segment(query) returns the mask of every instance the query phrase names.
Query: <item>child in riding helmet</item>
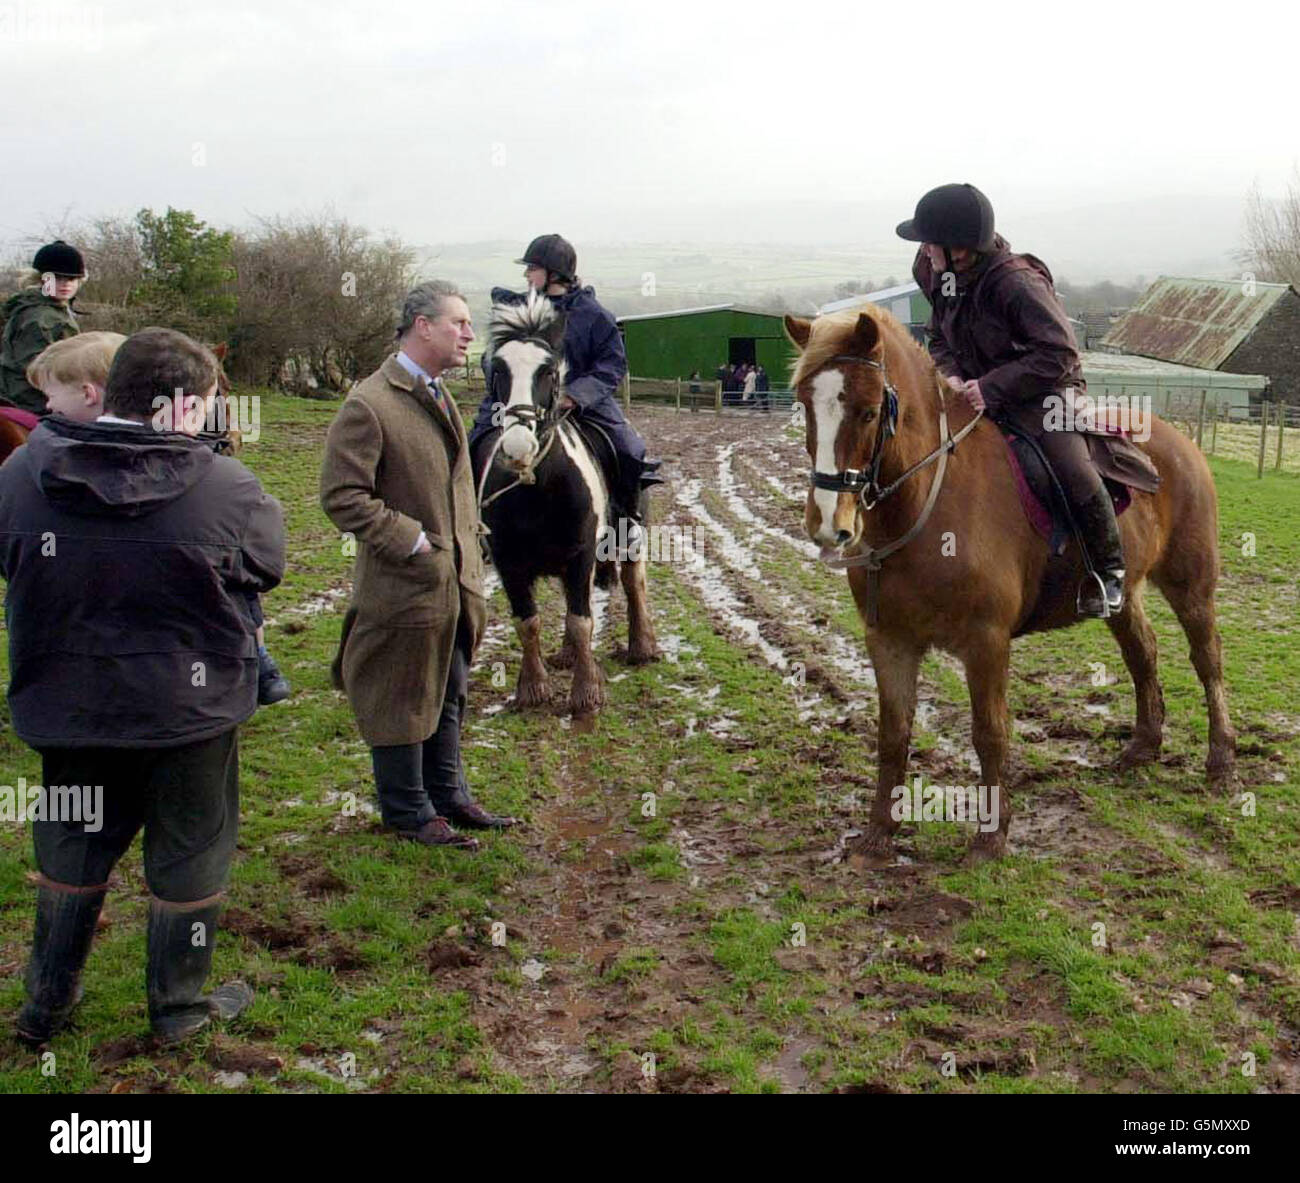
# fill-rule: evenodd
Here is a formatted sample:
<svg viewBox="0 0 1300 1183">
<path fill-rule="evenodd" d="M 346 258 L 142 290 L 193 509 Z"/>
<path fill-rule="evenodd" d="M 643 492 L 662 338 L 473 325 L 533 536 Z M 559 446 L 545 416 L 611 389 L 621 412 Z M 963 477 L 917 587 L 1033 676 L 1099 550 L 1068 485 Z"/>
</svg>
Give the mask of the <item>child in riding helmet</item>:
<svg viewBox="0 0 1300 1183">
<path fill-rule="evenodd" d="M 1033 439 L 1047 456 L 1061 484 L 1102 587 L 1090 578 L 1080 590 L 1079 607 L 1082 614 L 1105 617 L 1122 609 L 1125 570 L 1121 541 L 1111 498 L 1091 459 L 1084 436 L 1072 430 L 1052 430 L 1043 400 L 1069 387 L 1081 392 L 1085 386 L 1074 336 L 1047 266 L 1033 255 L 1013 253 L 1005 239 L 995 233 L 993 207 L 985 195 L 970 184 L 947 184 L 927 192 L 918 202 L 914 217 L 896 227 L 900 238 L 920 243 L 912 274 L 933 308 L 928 331 L 931 356 L 950 386 L 996 421 L 1012 424 Z"/>
<path fill-rule="evenodd" d="M 86 276 L 83 257 L 77 249 L 61 239 L 39 248 L 25 277 L 24 287 L 4 304 L 5 321 L 0 346 L 0 402 L 40 415 L 46 413 L 46 397 L 27 381 L 27 366 L 49 345 L 79 333 L 79 326 L 71 304 Z"/>
<path fill-rule="evenodd" d="M 616 451 L 616 472 L 606 473 L 618 511 L 636 523 L 642 520 L 643 489 L 663 481 L 654 471 L 660 462 L 645 460 L 645 441 L 626 419 L 616 399 L 617 388 L 628 370 L 626 358 L 615 318 L 596 301 L 593 287 L 582 285 L 576 274 L 576 253 L 572 245 L 556 233 L 535 237 L 518 262 L 525 265 L 524 276 L 532 290 L 545 293 L 565 316 L 565 390 L 558 407 L 571 408 L 580 421 L 600 427 Z M 471 449 L 497 425 L 492 421 L 495 407 L 490 374 L 487 389 L 469 436 Z M 492 290 L 493 303 L 519 303 L 528 297 L 503 288 Z"/>
</svg>

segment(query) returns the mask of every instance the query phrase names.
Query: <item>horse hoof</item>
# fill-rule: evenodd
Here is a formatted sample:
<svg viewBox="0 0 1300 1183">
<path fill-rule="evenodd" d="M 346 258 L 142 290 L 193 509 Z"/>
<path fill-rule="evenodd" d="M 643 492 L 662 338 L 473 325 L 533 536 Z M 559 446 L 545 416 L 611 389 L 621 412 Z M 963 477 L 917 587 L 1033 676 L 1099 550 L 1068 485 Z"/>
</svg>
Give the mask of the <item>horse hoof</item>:
<svg viewBox="0 0 1300 1183">
<path fill-rule="evenodd" d="M 1207 764 L 1206 777 L 1207 787 L 1212 793 L 1222 795 L 1234 794 L 1239 791 L 1241 783 L 1233 762 Z"/>
<path fill-rule="evenodd" d="M 1002 830 L 989 833 L 980 833 L 972 841 L 967 851 L 966 862 L 971 866 L 1005 857 L 1008 852 L 1006 835 Z"/>
<path fill-rule="evenodd" d="M 661 655 L 655 645 L 635 644 L 629 647 L 626 657 L 627 664 L 634 666 L 649 664 L 659 660 Z"/>
<path fill-rule="evenodd" d="M 549 666 L 554 669 L 563 670 L 571 669 L 574 665 L 576 660 L 576 652 L 570 647 L 564 646 L 546 659 Z"/>
<path fill-rule="evenodd" d="M 520 709 L 534 709 L 549 705 L 551 698 L 551 692 L 549 684 L 545 682 L 532 682 L 527 684 L 519 684 L 516 693 L 516 706 Z"/>
<path fill-rule="evenodd" d="M 1159 757 L 1160 745 L 1145 740 L 1133 739 L 1124 749 L 1116 761 L 1116 766 L 1119 771 L 1127 771 L 1156 761 Z"/>
<path fill-rule="evenodd" d="M 846 843 L 847 860 L 850 866 L 856 869 L 865 868 L 878 869 L 890 866 L 895 862 L 893 833 L 869 824 L 866 831 L 860 836 Z"/>
<path fill-rule="evenodd" d="M 602 691 L 597 689 L 593 691 L 572 694 L 570 700 L 570 711 L 574 717 L 598 713 L 604 707 L 604 696 Z"/>
</svg>

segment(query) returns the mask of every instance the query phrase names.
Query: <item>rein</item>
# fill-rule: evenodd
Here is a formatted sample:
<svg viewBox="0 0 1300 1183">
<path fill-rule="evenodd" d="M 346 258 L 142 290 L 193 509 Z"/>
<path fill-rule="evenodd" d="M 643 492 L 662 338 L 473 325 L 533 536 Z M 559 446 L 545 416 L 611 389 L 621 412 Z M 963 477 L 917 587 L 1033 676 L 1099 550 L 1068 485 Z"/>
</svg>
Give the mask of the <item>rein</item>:
<svg viewBox="0 0 1300 1183">
<path fill-rule="evenodd" d="M 823 474 L 813 470 L 809 476 L 812 487 L 838 492 L 856 492 L 865 514 L 892 494 L 915 473 L 937 460 L 938 464 L 926 501 L 916 521 L 903 535 L 881 546 L 862 549 L 855 554 L 838 559 L 822 559 L 829 566 L 836 569 L 867 568 L 867 626 L 874 627 L 878 620 L 879 574 L 884 560 L 905 546 L 921 532 L 931 515 L 944 481 L 948 456 L 984 415 L 982 409 L 954 436 L 949 429 L 943 388 L 939 386 L 939 445 L 883 489 L 878 483 L 885 442 L 896 435 L 898 412 L 897 391 L 887 377 L 883 361 L 852 355 L 837 355 L 827 363 L 863 364 L 881 371 L 885 390 L 885 413 L 875 441 L 867 471 L 848 469 L 832 474 Z"/>
</svg>

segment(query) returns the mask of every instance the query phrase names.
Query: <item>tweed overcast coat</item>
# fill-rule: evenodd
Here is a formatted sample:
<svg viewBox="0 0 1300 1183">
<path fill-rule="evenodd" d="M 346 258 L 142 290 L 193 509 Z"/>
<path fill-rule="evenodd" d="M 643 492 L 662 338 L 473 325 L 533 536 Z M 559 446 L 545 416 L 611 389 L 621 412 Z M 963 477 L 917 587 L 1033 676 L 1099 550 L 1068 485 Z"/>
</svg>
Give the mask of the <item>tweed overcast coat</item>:
<svg viewBox="0 0 1300 1183">
<path fill-rule="evenodd" d="M 321 505 L 339 530 L 354 537 L 357 545 L 353 592 L 332 672 L 336 688 L 346 691 L 363 738 L 372 747 L 422 742 L 435 731 L 440 716 L 459 619 L 462 615 L 474 650 L 486 624 L 482 558 L 478 538 L 478 516 L 465 431 L 454 403 L 446 414 L 424 381 L 408 373 L 392 355 L 351 392 L 329 428 L 321 480 Z M 427 553 L 411 554 L 422 529 L 433 548 Z"/>
</svg>

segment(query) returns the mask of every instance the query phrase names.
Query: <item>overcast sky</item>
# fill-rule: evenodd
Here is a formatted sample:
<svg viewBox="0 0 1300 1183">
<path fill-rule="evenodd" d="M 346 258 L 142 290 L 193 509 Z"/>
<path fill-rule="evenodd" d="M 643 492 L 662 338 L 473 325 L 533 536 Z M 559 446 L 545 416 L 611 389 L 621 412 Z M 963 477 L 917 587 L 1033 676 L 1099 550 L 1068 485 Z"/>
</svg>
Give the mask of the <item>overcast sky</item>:
<svg viewBox="0 0 1300 1183">
<path fill-rule="evenodd" d="M 1051 259 L 1053 251 L 1131 273 L 1160 271 L 1170 251 L 1218 258 L 1238 243 L 1240 210 L 1252 181 L 1280 194 L 1300 156 L 1296 5 L 1241 0 L 1213 11 L 1164 3 L 842 3 L 586 2 L 283 0 L 122 0 L 84 4 L 50 1 L 0 5 L 0 75 L 5 81 L 0 240 L 26 240 L 57 218 L 180 206 L 219 226 L 246 224 L 255 215 L 333 209 L 370 228 L 394 230 L 413 244 L 518 239 L 555 228 L 579 243 L 761 241 L 885 246 L 922 191 L 949 180 L 969 180 L 987 191 L 1013 244 Z"/>
</svg>

